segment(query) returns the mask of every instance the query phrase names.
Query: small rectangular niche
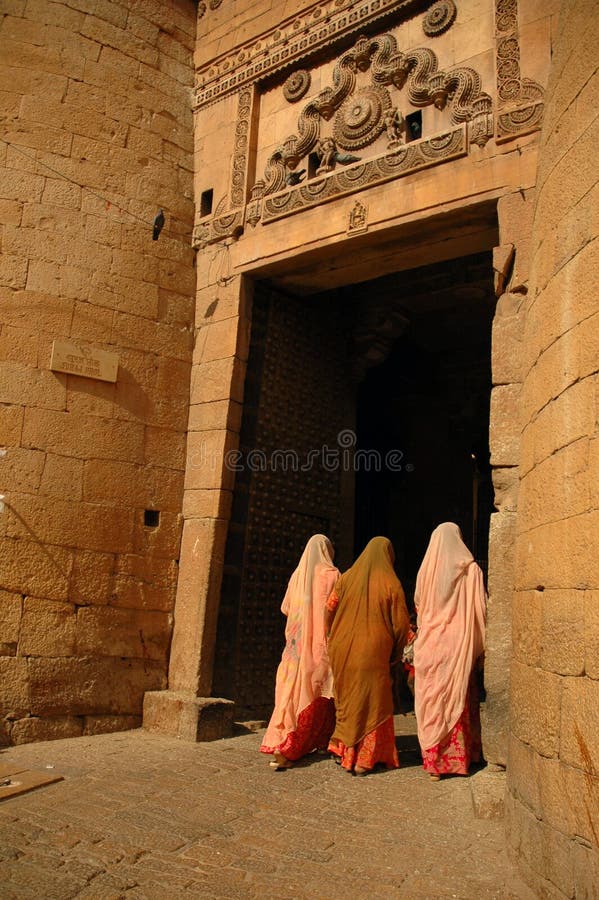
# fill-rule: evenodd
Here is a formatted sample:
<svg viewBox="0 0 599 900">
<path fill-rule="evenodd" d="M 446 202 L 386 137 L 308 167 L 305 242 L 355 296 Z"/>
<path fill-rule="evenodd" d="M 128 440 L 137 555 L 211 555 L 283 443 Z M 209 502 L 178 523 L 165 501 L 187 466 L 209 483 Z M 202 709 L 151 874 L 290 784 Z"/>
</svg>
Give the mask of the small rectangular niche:
<svg viewBox="0 0 599 900">
<path fill-rule="evenodd" d="M 407 115 L 406 119 L 405 136 L 406 142 L 410 142 L 422 138 L 422 111 L 417 111 Z"/>
<path fill-rule="evenodd" d="M 211 214 L 213 205 L 213 189 L 209 189 L 201 192 L 200 203 L 200 216 L 203 217 Z"/>
<path fill-rule="evenodd" d="M 151 528 L 155 528 L 159 526 L 160 520 L 160 510 L 146 509 L 144 512 L 144 526 Z"/>
</svg>

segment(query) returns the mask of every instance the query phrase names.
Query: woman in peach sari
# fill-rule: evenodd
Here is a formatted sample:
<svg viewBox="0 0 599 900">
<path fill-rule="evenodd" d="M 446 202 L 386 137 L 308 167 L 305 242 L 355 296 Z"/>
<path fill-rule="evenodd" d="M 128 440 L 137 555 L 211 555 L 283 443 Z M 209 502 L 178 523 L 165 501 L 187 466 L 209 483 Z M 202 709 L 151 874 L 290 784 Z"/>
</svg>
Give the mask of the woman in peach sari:
<svg viewBox="0 0 599 900">
<path fill-rule="evenodd" d="M 393 568 L 394 554 L 390 541 L 382 536 L 371 540 L 354 564 L 339 580 L 327 603 L 327 628 L 331 628 L 328 646 L 335 685 L 336 725 L 328 750 L 338 757 L 343 768 L 356 775 L 365 775 L 380 763 L 391 769 L 399 766 L 394 734 L 391 665 L 400 661 L 409 626 L 409 621 L 403 590 Z"/>
<path fill-rule="evenodd" d="M 418 635 L 414 644 L 415 688 L 415 710 L 425 771 L 436 781 L 444 774 L 467 775 L 471 763 L 479 760 L 481 755 L 480 720 L 475 667 L 484 650 L 486 598 L 482 572 L 464 543 L 458 525 L 444 522 L 434 530 L 416 580 L 415 603 L 418 615 Z"/>
<path fill-rule="evenodd" d="M 263 753 L 273 755 L 271 766 L 276 769 L 292 767 L 293 762 L 315 749 L 326 749 L 335 721 L 332 674 L 328 660 L 324 627 L 324 613 L 326 600 L 340 573 L 333 565 L 334 549 L 327 536 L 317 534 L 309 539 L 296 570 L 291 577 L 281 608 L 287 619 L 285 634 L 286 643 L 277 672 L 275 688 L 275 706 L 260 749 Z"/>
</svg>

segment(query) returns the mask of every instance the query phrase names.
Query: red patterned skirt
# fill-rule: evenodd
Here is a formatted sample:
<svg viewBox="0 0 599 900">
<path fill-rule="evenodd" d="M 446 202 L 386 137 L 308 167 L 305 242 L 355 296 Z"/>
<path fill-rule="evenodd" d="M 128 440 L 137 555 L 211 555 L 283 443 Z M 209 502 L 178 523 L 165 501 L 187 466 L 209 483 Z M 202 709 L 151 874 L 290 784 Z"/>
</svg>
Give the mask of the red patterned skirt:
<svg viewBox="0 0 599 900">
<path fill-rule="evenodd" d="M 281 753 L 285 758 L 291 761 L 297 760 L 314 750 L 325 750 L 335 727 L 335 713 L 334 700 L 321 697 L 316 699 L 298 715 L 296 731 L 289 733 L 281 744 L 275 747 L 268 747 L 264 744 L 260 747 L 260 751 L 267 754 Z"/>
<path fill-rule="evenodd" d="M 481 757 L 481 733 L 479 700 L 476 682 L 471 679 L 464 709 L 456 724 L 448 735 L 433 747 L 422 752 L 424 770 L 429 773 L 441 775 L 448 774 L 467 775 L 472 762 L 478 762 Z"/>
<path fill-rule="evenodd" d="M 389 769 L 399 768 L 399 761 L 395 743 L 395 738 L 393 716 L 389 718 L 367 735 L 353 747 L 347 747 L 342 742 L 335 739 L 329 743 L 328 750 L 340 758 L 342 767 L 347 770 L 351 771 L 356 767 L 367 770 L 371 770 L 378 764 L 384 765 Z"/>
</svg>

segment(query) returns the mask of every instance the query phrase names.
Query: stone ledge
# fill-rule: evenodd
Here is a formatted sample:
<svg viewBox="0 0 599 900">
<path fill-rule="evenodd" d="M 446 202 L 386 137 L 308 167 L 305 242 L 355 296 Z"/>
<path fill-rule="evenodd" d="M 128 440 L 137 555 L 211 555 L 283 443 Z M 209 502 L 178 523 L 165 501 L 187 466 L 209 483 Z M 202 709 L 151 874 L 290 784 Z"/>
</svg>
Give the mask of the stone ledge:
<svg viewBox="0 0 599 900">
<path fill-rule="evenodd" d="M 504 768 L 492 766 L 475 773 L 469 779 L 472 797 L 473 808 L 475 817 L 479 819 L 500 819 L 504 817 L 504 800 L 506 789 L 506 773 Z"/>
<path fill-rule="evenodd" d="M 148 731 L 172 736 L 182 740 L 194 742 L 212 741 L 230 737 L 233 733 L 233 719 L 235 704 L 230 700 L 219 698 L 199 698 L 185 692 L 163 691 L 154 691 L 144 694 L 143 711 L 143 728 Z"/>
</svg>

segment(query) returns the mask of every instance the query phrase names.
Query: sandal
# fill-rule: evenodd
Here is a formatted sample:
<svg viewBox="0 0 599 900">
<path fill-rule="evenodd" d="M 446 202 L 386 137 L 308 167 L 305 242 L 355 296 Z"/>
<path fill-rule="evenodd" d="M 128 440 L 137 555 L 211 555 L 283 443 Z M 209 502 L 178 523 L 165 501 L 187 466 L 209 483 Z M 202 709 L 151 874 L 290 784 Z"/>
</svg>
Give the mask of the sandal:
<svg viewBox="0 0 599 900">
<path fill-rule="evenodd" d="M 276 752 L 274 754 L 274 760 L 269 763 L 269 766 L 275 770 L 289 769 L 289 768 L 293 767 L 293 761 L 289 760 L 280 753 Z"/>
</svg>

